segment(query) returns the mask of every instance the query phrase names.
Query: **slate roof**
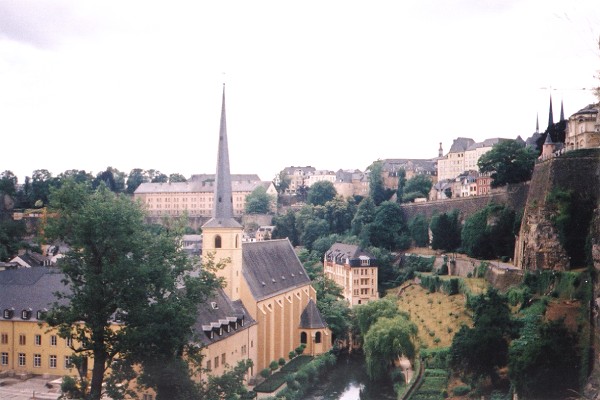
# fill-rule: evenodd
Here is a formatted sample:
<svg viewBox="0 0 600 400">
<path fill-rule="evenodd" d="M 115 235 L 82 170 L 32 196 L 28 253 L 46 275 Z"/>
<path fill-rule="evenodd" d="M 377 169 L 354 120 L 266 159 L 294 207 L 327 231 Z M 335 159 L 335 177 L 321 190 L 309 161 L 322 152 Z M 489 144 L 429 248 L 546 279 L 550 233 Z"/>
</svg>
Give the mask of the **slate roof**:
<svg viewBox="0 0 600 400">
<path fill-rule="evenodd" d="M 402 168 L 407 171 L 414 171 L 418 173 L 432 173 L 437 172 L 437 169 L 435 161 L 430 159 L 384 159 L 383 162 L 382 169 L 387 172 L 395 172 L 399 169 Z"/>
<path fill-rule="evenodd" d="M 470 138 L 466 138 L 460 137 L 456 139 L 455 138 L 452 145 L 449 151 L 449 153 L 454 153 L 463 152 L 471 145 L 475 143 L 476 142 L 472 139 Z"/>
<path fill-rule="evenodd" d="M 235 334 L 236 333 L 247 329 L 256 323 L 252 318 L 243 305 L 241 301 L 232 302 L 227 296 L 222 289 L 217 289 L 214 295 L 209 298 L 207 302 L 200 307 L 193 329 L 197 334 L 197 339 L 202 343 L 206 345 L 222 340 Z M 231 328 L 227 332 L 227 326 Z M 213 332 L 212 339 L 210 333 Z M 237 321 L 237 330 L 235 328 Z"/>
<path fill-rule="evenodd" d="M 240 183 L 239 184 L 246 182 L 246 183 L 261 182 L 259 176 L 255 174 L 231 174 L 231 178 L 232 184 Z M 215 181 L 216 174 L 195 174 L 191 176 L 189 181 L 198 182 L 205 182 L 210 184 Z"/>
<path fill-rule="evenodd" d="M 168 193 L 213 193 L 215 189 L 214 181 L 209 181 L 205 182 L 201 181 L 190 181 L 186 182 L 162 183 L 141 183 L 135 191 L 135 194 Z M 232 181 L 232 192 L 251 192 L 258 187 L 270 184 L 268 181 L 262 182 L 264 181 Z"/>
<path fill-rule="evenodd" d="M 309 329 L 318 329 L 327 327 L 327 324 L 323 320 L 315 302 L 311 298 L 301 315 L 300 328 Z"/>
<path fill-rule="evenodd" d="M 590 114 L 596 114 L 599 112 L 599 108 L 600 108 L 598 104 L 590 104 L 585 107 L 579 110 L 575 113 L 574 112 L 573 116 L 577 115 Z"/>
<path fill-rule="evenodd" d="M 364 250 L 357 245 L 353 245 L 341 243 L 334 243 L 330 248 L 325 254 L 325 259 L 328 261 L 333 261 L 339 264 L 344 265 L 347 258 L 349 264 L 356 264 L 355 260 L 358 260 L 364 257 L 368 258 L 372 261 L 370 266 L 374 266 L 375 261 L 375 257 L 370 253 Z"/>
<path fill-rule="evenodd" d="M 10 270 L 0 271 L 0 310 L 14 308 L 15 312 L 13 318 L 20 318 L 22 310 L 31 309 L 32 313 L 31 320 L 36 320 L 36 311 L 42 311 L 50 308 L 53 303 L 57 300 L 53 293 L 58 291 L 63 292 L 68 288 L 61 281 L 65 275 L 56 270 L 45 267 L 37 267 L 35 268 L 25 268 Z"/>
<path fill-rule="evenodd" d="M 300 286 L 310 284 L 310 280 L 288 239 L 278 239 L 266 241 L 243 243 L 242 249 L 243 259 L 242 272 L 254 298 L 259 301 Z"/>
</svg>

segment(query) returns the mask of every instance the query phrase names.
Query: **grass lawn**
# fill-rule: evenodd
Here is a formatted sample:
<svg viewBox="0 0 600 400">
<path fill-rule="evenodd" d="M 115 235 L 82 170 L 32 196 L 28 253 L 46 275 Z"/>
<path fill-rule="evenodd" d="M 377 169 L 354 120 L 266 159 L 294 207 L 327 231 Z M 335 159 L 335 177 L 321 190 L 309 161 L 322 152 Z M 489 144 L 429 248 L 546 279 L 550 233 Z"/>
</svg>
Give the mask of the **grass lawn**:
<svg viewBox="0 0 600 400">
<path fill-rule="evenodd" d="M 450 296 L 438 292 L 430 293 L 419 285 L 412 285 L 404 290 L 399 297 L 398 305 L 399 309 L 408 313 L 412 322 L 416 324 L 418 328 L 418 335 L 421 345 L 429 348 L 448 347 L 451 345 L 454 334 L 458 331 L 463 324 L 471 326 L 472 322 L 469 312 L 465 310 L 466 297 L 461 294 Z"/>
</svg>

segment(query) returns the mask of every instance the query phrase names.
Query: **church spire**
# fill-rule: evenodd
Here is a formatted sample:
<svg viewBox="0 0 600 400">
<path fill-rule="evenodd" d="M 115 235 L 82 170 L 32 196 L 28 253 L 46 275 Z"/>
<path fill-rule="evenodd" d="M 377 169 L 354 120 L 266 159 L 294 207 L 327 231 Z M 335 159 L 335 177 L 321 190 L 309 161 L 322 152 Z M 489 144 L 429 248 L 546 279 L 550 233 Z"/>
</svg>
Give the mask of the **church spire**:
<svg viewBox="0 0 600 400">
<path fill-rule="evenodd" d="M 549 111 L 548 128 L 550 128 L 554 123 L 553 114 L 552 99 L 551 94 L 550 97 L 550 102 Z"/>
<path fill-rule="evenodd" d="M 535 133 L 539 133 L 539 114 L 536 114 L 536 128 Z"/>
<path fill-rule="evenodd" d="M 226 120 L 225 101 L 225 84 L 223 84 L 222 105 L 220 126 L 216 172 L 213 205 L 213 212 L 212 219 L 207 222 L 204 226 L 209 227 L 237 227 L 241 226 L 233 217 L 233 207 L 232 188 L 229 161 Z"/>
<path fill-rule="evenodd" d="M 558 122 L 563 122 L 565 120 L 564 115 L 564 110 L 563 101 L 561 98 L 561 106 L 560 117 L 560 121 Z"/>
</svg>

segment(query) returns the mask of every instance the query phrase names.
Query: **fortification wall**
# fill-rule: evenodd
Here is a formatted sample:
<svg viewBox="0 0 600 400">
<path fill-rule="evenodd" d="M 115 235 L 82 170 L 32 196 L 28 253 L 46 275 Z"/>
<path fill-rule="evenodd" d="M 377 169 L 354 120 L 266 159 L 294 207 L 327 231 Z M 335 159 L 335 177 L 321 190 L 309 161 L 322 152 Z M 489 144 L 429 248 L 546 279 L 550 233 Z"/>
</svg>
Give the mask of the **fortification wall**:
<svg viewBox="0 0 600 400">
<path fill-rule="evenodd" d="M 519 184 L 509 185 L 506 188 L 500 189 L 488 195 L 465 197 L 420 203 L 402 204 L 401 208 L 407 220 L 407 221 L 419 214 L 425 215 L 428 219 L 437 213 L 446 213 L 458 210 L 463 221 L 477 211 L 492 203 L 507 205 L 516 210 L 520 210 L 524 208 L 529 190 L 529 183 L 523 183 Z"/>
</svg>

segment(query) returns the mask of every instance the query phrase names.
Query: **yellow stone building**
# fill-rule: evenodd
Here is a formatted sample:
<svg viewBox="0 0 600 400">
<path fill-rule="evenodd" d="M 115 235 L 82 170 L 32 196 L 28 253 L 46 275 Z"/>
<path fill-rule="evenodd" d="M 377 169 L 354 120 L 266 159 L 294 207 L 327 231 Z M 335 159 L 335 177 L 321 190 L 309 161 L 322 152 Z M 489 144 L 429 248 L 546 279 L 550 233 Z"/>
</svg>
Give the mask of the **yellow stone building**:
<svg viewBox="0 0 600 400">
<path fill-rule="evenodd" d="M 266 368 L 271 361 L 276 361 L 280 358 L 288 359 L 288 354 L 301 344 L 306 344 L 305 353 L 315 355 L 324 353 L 332 347 L 331 333 L 322 319 L 316 307 L 316 293 L 289 240 L 271 240 L 256 242 L 242 242 L 243 228 L 234 218 L 234 211 L 227 137 L 225 105 L 225 97 L 223 92 L 222 107 L 214 198 L 212 218 L 202 226 L 203 238 L 203 256 L 212 255 L 216 261 L 227 260 L 226 267 L 219 271 L 220 276 L 226 281 L 225 293 L 233 301 L 240 300 L 257 324 L 257 349 L 256 372 Z"/>
<path fill-rule="evenodd" d="M 324 260 L 324 272 L 326 277 L 332 280 L 343 289 L 344 298 L 349 302 L 350 306 L 365 304 L 371 301 L 375 301 L 379 298 L 378 289 L 378 268 L 375 257 L 358 246 L 340 243 L 336 243 L 325 253 Z"/>
</svg>

